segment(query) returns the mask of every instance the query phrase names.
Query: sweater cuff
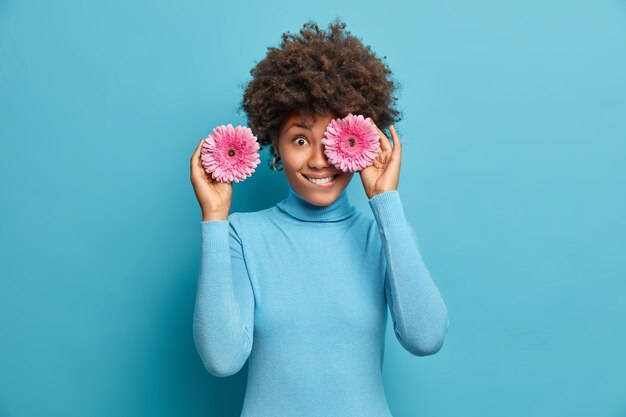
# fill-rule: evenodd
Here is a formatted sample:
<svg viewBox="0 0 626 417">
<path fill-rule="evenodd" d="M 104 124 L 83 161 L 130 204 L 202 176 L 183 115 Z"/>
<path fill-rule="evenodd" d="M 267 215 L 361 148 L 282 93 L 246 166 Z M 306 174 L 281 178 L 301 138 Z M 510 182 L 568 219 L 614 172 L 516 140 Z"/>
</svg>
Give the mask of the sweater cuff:
<svg viewBox="0 0 626 417">
<path fill-rule="evenodd" d="M 392 190 L 378 194 L 368 200 L 370 206 L 377 222 L 381 227 L 386 228 L 392 226 L 403 225 L 407 222 L 398 190 Z"/>
<path fill-rule="evenodd" d="M 212 220 L 210 221 L 205 221 L 201 222 L 201 247 L 203 253 L 209 252 L 212 253 L 230 251 L 229 234 L 229 220 Z"/>
</svg>

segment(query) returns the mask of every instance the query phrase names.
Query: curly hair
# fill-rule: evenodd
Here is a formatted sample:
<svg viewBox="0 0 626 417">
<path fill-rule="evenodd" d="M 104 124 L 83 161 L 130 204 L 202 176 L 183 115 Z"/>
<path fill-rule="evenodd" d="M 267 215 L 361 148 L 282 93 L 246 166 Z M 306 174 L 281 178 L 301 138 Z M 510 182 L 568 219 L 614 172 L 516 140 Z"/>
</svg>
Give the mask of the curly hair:
<svg viewBox="0 0 626 417">
<path fill-rule="evenodd" d="M 368 46 L 344 28 L 347 24 L 336 18 L 328 27 L 328 32 L 324 32 L 311 20 L 307 21 L 297 35 L 287 32 L 282 34 L 282 41 L 279 48 L 268 47 L 268 54 L 249 71 L 253 79 L 245 86 L 241 107 L 246 113 L 249 126 L 257 137 L 261 148 L 271 144 L 271 155 L 276 156 L 274 146 L 278 146 L 278 136 L 282 120 L 295 109 L 305 118 L 309 116 L 334 114 L 342 118 L 350 112 L 372 118 L 381 130 L 401 120 L 401 112 L 393 107 L 398 97 L 392 96 L 400 85 L 392 76 L 391 70 Z"/>
</svg>

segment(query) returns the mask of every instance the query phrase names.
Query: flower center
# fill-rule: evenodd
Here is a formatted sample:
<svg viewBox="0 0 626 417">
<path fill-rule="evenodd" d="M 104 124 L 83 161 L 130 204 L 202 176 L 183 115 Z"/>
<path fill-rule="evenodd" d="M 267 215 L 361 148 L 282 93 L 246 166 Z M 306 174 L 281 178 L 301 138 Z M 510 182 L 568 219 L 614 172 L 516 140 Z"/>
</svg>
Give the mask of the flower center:
<svg viewBox="0 0 626 417">
<path fill-rule="evenodd" d="M 228 151 L 228 155 L 231 157 L 235 155 L 235 151 L 231 149 Z"/>
<path fill-rule="evenodd" d="M 351 136 L 348 140 L 349 145 L 350 147 L 354 147 L 355 143 L 355 139 L 352 137 Z"/>
</svg>

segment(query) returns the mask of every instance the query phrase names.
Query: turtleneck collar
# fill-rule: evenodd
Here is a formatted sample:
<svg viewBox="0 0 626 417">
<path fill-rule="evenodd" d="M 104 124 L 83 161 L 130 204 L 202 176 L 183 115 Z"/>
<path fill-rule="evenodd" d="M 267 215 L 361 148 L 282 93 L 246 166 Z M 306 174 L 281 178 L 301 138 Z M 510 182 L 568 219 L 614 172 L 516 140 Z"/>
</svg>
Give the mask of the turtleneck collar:
<svg viewBox="0 0 626 417">
<path fill-rule="evenodd" d="M 349 202 L 347 191 L 347 187 L 331 204 L 324 206 L 318 206 L 310 203 L 299 194 L 289 184 L 289 189 L 288 196 L 282 201 L 277 204 L 278 209 L 287 214 L 302 221 L 319 222 L 334 222 L 342 220 L 351 216 L 356 212 L 356 208 Z"/>
</svg>

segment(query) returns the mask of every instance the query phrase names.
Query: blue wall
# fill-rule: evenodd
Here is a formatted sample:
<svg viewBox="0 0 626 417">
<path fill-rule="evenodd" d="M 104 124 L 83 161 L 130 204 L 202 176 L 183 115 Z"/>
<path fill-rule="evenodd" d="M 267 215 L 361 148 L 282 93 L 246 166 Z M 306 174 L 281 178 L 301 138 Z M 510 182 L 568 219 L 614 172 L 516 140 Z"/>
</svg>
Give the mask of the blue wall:
<svg viewBox="0 0 626 417">
<path fill-rule="evenodd" d="M 189 179 L 189 159 L 199 140 L 218 124 L 245 124 L 244 114 L 237 111 L 249 70 L 286 31 L 296 32 L 309 17 L 324 25 L 337 16 L 389 63 L 402 87 L 399 105 L 405 117 L 397 126 L 404 145 L 400 191 L 407 215 L 418 233 L 425 260 L 448 305 L 451 325 L 444 348 L 435 356 L 417 358 L 402 349 L 388 327 L 384 377 L 389 403 L 395 417 L 434 416 L 529 417 L 626 416 L 626 268 L 623 256 L 626 243 L 626 0 L 505 2 L 493 0 L 362 3 L 358 1 L 302 3 L 286 2 L 110 1 L 104 2 L 7 0 L 0 2 L 0 183 L 2 189 L 0 255 L 0 416 L 238 416 L 244 395 L 247 367 L 231 378 L 215 378 L 205 371 L 193 345 L 191 326 L 199 260 L 200 212 Z M 288 188 L 282 174 L 268 171 L 266 148 L 255 176 L 235 186 L 233 211 L 252 211 L 269 207 L 283 198 Z M 358 177 L 349 185 L 350 199 L 363 210 L 369 209 Z"/>
</svg>

